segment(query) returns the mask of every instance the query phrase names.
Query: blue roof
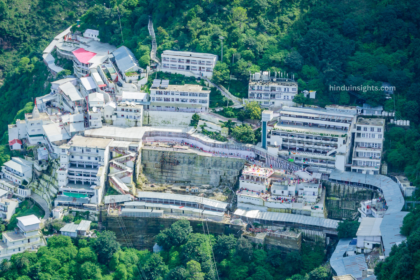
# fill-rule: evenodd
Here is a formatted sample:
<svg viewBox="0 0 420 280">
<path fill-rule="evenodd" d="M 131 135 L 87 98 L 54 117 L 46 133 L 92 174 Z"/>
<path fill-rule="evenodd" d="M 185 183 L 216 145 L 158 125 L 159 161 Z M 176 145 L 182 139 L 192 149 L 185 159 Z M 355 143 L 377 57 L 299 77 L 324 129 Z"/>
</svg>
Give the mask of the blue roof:
<svg viewBox="0 0 420 280">
<path fill-rule="evenodd" d="M 123 46 L 121 46 L 121 47 L 115 50 L 112 54 L 114 55 L 116 64 L 121 72 L 124 73 L 128 70 L 135 66 L 139 67 L 138 66 L 138 64 L 134 55 L 127 47 Z"/>
<path fill-rule="evenodd" d="M 401 212 L 404 205 L 404 198 L 397 183 L 387 176 L 379 175 L 372 175 L 350 172 L 342 172 L 335 170 L 330 174 L 330 181 L 342 181 L 347 184 L 356 185 L 367 185 L 372 186 L 380 190 L 383 194 L 388 207 L 380 227 L 386 258 L 389 254 L 393 245 L 397 245 L 406 239 L 406 237 L 400 234 L 400 229 L 404 218 L 409 212 Z"/>
</svg>

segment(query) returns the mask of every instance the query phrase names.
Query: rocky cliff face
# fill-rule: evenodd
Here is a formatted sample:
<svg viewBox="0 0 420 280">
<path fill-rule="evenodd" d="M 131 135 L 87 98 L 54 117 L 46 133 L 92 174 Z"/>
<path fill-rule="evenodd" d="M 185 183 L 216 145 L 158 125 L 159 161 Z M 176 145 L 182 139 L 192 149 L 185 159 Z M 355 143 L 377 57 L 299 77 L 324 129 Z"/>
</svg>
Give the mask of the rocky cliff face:
<svg viewBox="0 0 420 280">
<path fill-rule="evenodd" d="M 205 185 L 218 186 L 222 185 L 233 186 L 236 182 L 240 172 L 244 165 L 245 160 L 237 158 L 230 158 L 214 157 L 198 152 L 166 151 L 150 148 L 143 148 L 142 152 L 143 172 L 150 182 L 175 184 L 176 183 L 183 183 L 187 185 L 193 185 L 200 186 Z"/>
</svg>

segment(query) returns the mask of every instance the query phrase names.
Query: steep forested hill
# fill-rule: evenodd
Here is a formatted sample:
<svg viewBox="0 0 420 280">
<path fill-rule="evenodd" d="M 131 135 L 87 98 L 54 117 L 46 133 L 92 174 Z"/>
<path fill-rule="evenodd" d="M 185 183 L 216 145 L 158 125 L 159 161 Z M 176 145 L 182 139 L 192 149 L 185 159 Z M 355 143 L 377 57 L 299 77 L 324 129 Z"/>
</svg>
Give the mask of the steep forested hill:
<svg viewBox="0 0 420 280">
<path fill-rule="evenodd" d="M 395 128 L 389 131 L 386 144 L 388 161 L 391 171 L 405 171 L 410 178 L 420 183 L 417 174 L 420 168 L 417 164 L 420 158 L 420 135 L 418 131 L 420 108 L 420 2 L 416 0 L 393 1 L 361 0 L 348 1 L 336 0 L 255 0 L 187 0 L 150 1 L 144 0 L 124 0 L 118 5 L 113 1 L 93 7 L 84 15 L 81 29 L 88 27 L 99 29 L 102 40 L 118 45 L 123 43 L 133 50 L 143 66 L 149 64 L 150 39 L 147 29 L 148 17 L 152 16 L 157 36 L 158 52 L 168 49 L 207 52 L 221 55 L 221 35 L 224 39 L 223 62 L 217 65 L 215 75 L 217 82 L 232 85 L 232 91 L 239 90 L 238 95 L 246 96 L 246 84 L 250 71 L 266 70 L 287 72 L 297 78 L 300 90 L 317 90 L 317 100 L 313 103 L 323 106 L 329 104 L 355 105 L 367 102 L 373 105 L 384 105 L 387 110 L 394 110 L 394 99 L 386 100 L 383 91 L 373 90 L 353 92 L 328 90 L 330 86 L 380 86 L 387 81 L 397 88 L 395 92 L 397 117 L 411 120 L 414 124 L 410 130 Z M 235 75 L 241 81 L 229 82 L 229 74 Z"/>
<path fill-rule="evenodd" d="M 0 0 L 0 113 L 0 136 L 1 140 L 0 151 L 0 165 L 9 158 L 8 146 L 4 146 L 7 142 L 7 135 L 2 135 L 7 129 L 7 125 L 14 120 L 18 111 L 22 109 L 19 114 L 19 118 L 24 118 L 24 113 L 30 112 L 34 105 L 26 104 L 33 101 L 33 98 L 48 93 L 48 72 L 42 60 L 42 51 L 58 33 L 73 24 L 89 7 L 88 5 L 94 5 L 92 1 L 84 2 L 61 0 Z"/>
</svg>

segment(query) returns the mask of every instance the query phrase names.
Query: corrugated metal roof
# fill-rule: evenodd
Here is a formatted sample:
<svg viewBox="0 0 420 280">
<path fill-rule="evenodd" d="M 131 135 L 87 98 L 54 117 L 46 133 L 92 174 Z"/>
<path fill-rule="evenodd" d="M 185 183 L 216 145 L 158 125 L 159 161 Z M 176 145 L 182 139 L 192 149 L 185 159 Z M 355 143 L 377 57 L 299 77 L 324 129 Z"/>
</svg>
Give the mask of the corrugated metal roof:
<svg viewBox="0 0 420 280">
<path fill-rule="evenodd" d="M 345 257 L 344 258 L 344 254 L 348 251 L 355 251 L 355 246 L 350 244 L 353 239 L 341 239 L 338 243 L 335 250 L 330 259 L 330 264 L 333 269 L 338 276 L 343 275 L 350 274 L 357 278 L 362 278 L 362 270 L 367 270 L 367 267 L 364 255 L 356 255 Z"/>
<path fill-rule="evenodd" d="M 324 228 L 337 229 L 339 221 L 334 220 L 309 216 L 299 215 L 295 214 L 272 212 L 262 212 L 258 210 L 252 210 L 248 211 L 240 209 L 237 209 L 233 215 L 241 216 L 249 218 L 270 221 L 276 221 L 283 222 L 296 223 L 304 225 L 318 226 Z"/>
<path fill-rule="evenodd" d="M 170 193 L 145 192 L 138 192 L 136 197 L 143 198 L 148 198 L 163 199 L 181 201 L 197 203 L 206 205 L 212 207 L 225 209 L 228 205 L 228 203 L 223 202 L 206 198 L 202 197 L 195 196 L 189 195 L 182 195 Z"/>
<path fill-rule="evenodd" d="M 135 67 L 136 65 L 138 68 L 138 65 L 134 55 L 127 47 L 123 46 L 120 47 L 113 52 L 114 58 L 115 56 L 115 61 L 119 69 L 122 73 L 124 73 L 131 68 Z"/>
<path fill-rule="evenodd" d="M 381 232 L 380 227 L 381 224 L 383 219 L 381 218 L 375 218 L 365 217 L 367 218 L 363 218 L 356 234 L 356 236 L 381 236 Z"/>
<path fill-rule="evenodd" d="M 343 172 L 335 170 L 330 173 L 330 180 L 336 180 L 348 183 L 369 185 L 377 188 L 381 190 L 387 203 L 388 208 L 380 226 L 380 230 L 382 234 L 382 239 L 385 251 L 385 256 L 387 257 L 391 251 L 392 246 L 406 240 L 406 237 L 400 234 L 400 229 L 403 219 L 409 213 L 401 211 L 404 205 L 404 198 L 397 183 L 387 176 L 379 175 L 373 175 L 350 172 Z"/>
<path fill-rule="evenodd" d="M 105 204 L 115 203 L 128 202 L 133 200 L 133 197 L 130 195 L 109 195 L 105 196 Z"/>
</svg>

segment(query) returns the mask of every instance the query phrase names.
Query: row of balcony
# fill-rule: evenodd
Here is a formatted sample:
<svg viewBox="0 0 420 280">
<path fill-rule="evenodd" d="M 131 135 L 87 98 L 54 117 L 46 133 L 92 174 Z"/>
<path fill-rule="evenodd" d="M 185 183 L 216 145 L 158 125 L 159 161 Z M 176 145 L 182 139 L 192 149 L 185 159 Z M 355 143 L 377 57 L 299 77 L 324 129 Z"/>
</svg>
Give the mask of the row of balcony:
<svg viewBox="0 0 420 280">
<path fill-rule="evenodd" d="M 283 133 L 275 134 L 278 132 L 274 131 L 272 132 L 273 136 L 279 136 L 286 139 L 299 139 L 297 140 L 303 139 L 307 141 L 318 141 L 326 143 L 330 143 L 333 142 L 337 143 L 338 141 L 338 139 L 334 138 L 318 137 L 312 136 L 303 136 L 298 134 L 296 135 L 287 134 Z M 268 135 L 267 138 L 271 139 L 271 135 Z"/>
<path fill-rule="evenodd" d="M 284 123 L 288 125 L 292 125 L 300 127 L 318 128 L 322 129 L 335 130 L 339 131 L 343 131 L 347 132 L 348 129 L 345 127 L 336 126 L 328 125 L 323 125 L 311 123 L 309 126 L 309 123 L 305 123 L 290 121 L 284 121 Z M 283 124 L 283 121 L 280 123 Z"/>
<path fill-rule="evenodd" d="M 337 118 L 339 119 L 332 117 L 310 117 L 306 116 L 294 115 L 282 113 L 280 115 L 281 117 L 290 118 L 297 118 L 302 119 L 315 120 L 326 121 L 342 123 L 347 123 L 349 124 L 353 121 Z"/>
<path fill-rule="evenodd" d="M 163 60 L 163 62 L 181 63 L 186 64 L 190 64 L 207 65 L 212 65 L 212 62 L 208 61 L 201 61 L 193 60 L 175 59 L 171 59 L 164 57 Z"/>
<path fill-rule="evenodd" d="M 187 100 L 187 99 L 176 100 L 174 101 L 167 98 L 161 99 L 163 98 L 156 98 L 156 102 L 166 102 L 183 103 L 191 103 L 195 104 L 199 103 L 202 104 L 206 104 L 208 103 L 207 100 L 203 100 L 191 99 Z M 154 101 L 153 99 L 152 101 Z"/>
<path fill-rule="evenodd" d="M 283 145 L 284 144 L 288 146 L 303 146 L 307 148 L 312 148 L 329 149 L 335 149 L 338 147 L 336 146 L 324 145 L 308 143 L 298 142 L 293 142 L 283 141 Z"/>
<path fill-rule="evenodd" d="M 208 96 L 208 94 L 202 93 L 189 93 L 181 92 L 179 95 L 179 96 L 183 96 L 198 97 L 207 98 Z M 178 95 L 173 93 L 171 95 L 171 92 L 167 91 L 164 92 L 160 91 L 156 91 L 155 94 L 151 94 L 153 95 L 151 96 L 156 95 L 173 96 Z"/>
</svg>

